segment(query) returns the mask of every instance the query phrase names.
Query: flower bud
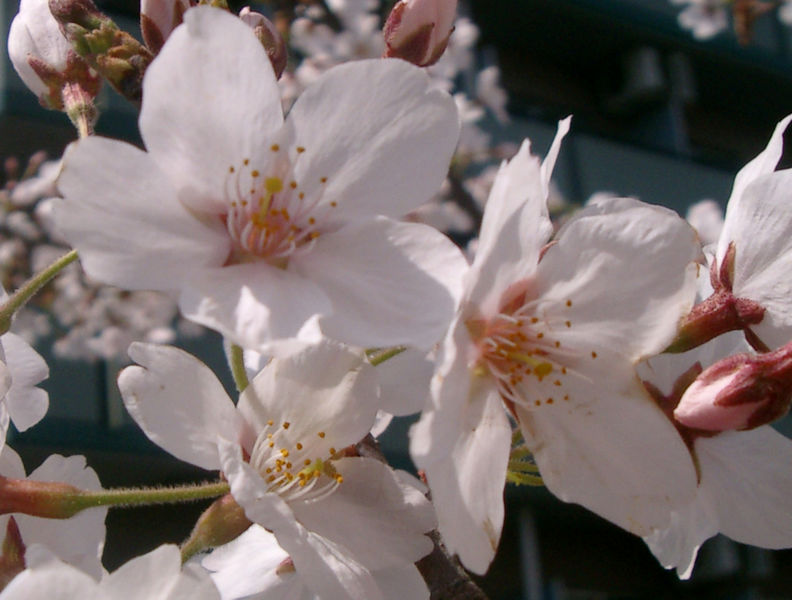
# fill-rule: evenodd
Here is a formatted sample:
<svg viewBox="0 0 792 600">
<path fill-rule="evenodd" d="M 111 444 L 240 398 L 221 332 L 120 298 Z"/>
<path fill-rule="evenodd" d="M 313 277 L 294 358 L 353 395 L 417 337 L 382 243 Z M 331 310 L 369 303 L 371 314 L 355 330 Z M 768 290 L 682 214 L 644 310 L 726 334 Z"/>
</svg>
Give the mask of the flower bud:
<svg viewBox="0 0 792 600">
<path fill-rule="evenodd" d="M 419 66 L 429 66 L 437 62 L 444 52 L 453 29 L 453 24 L 456 17 L 457 0 L 400 0 L 394 7 L 385 24 L 383 31 L 387 48 L 383 57 L 400 58 Z"/>
<path fill-rule="evenodd" d="M 146 45 L 154 54 L 158 53 L 173 30 L 182 23 L 184 12 L 194 4 L 189 0 L 141 0 L 141 8 L 140 23 L 142 36 Z"/>
<path fill-rule="evenodd" d="M 15 519 L 10 516 L 6 528 L 5 537 L 2 543 L 2 554 L 0 554 L 0 590 L 3 590 L 10 581 L 17 575 L 25 569 L 25 546 Z"/>
<path fill-rule="evenodd" d="M 225 544 L 235 539 L 249 528 L 252 523 L 246 516 L 243 509 L 238 505 L 230 493 L 214 501 L 199 518 L 189 537 L 182 546 L 182 555 L 185 560 L 197 553 L 206 550 Z"/>
<path fill-rule="evenodd" d="M 47 0 L 21 0 L 20 8 L 11 25 L 8 38 L 8 46 L 9 56 L 15 69 L 24 83 L 39 99 L 43 106 L 56 110 L 64 110 L 63 90 L 65 86 L 77 84 L 92 98 L 98 93 L 100 81 L 87 64 L 72 48 L 70 43 L 63 34 L 58 23 L 50 11 Z"/>
<path fill-rule="evenodd" d="M 0 514 L 19 513 L 43 518 L 64 519 L 70 518 L 86 506 L 74 501 L 82 495 L 81 490 L 69 484 L 58 482 L 45 482 L 22 479 L 15 479 L 0 476 Z"/>
<path fill-rule="evenodd" d="M 263 15 L 257 12 L 251 11 L 249 7 L 244 7 L 239 14 L 239 18 L 253 29 L 255 34 L 265 49 L 275 72 L 276 78 L 280 78 L 287 64 L 288 55 L 286 45 L 280 33 L 272 22 Z"/>
<path fill-rule="evenodd" d="M 769 423 L 785 415 L 789 410 L 792 399 L 792 343 L 774 352 L 758 355 L 742 354 L 731 356 L 716 363 L 701 373 L 685 392 L 674 412 L 674 418 L 687 427 L 708 431 L 720 431 L 752 429 Z"/>
</svg>

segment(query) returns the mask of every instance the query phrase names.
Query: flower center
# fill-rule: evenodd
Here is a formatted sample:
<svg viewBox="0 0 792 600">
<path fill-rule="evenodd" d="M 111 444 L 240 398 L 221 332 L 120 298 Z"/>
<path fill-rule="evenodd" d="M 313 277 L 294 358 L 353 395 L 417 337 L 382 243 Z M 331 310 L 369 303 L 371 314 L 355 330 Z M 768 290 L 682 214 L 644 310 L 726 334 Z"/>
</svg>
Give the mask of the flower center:
<svg viewBox="0 0 792 600">
<path fill-rule="evenodd" d="M 232 252 L 228 263 L 250 262 L 263 259 L 276 266 L 285 267 L 292 256 L 309 251 L 326 227 L 328 213 L 336 206 L 335 202 L 326 203 L 322 201 L 328 178 L 324 176 L 318 178 L 318 185 L 302 186 L 294 176 L 294 167 L 305 149 L 297 146 L 293 160 L 277 143 L 269 147 L 273 157 L 265 169 L 254 168 L 248 159 L 244 159 L 241 165 L 229 166 L 225 192 L 228 209 L 224 219 L 232 244 Z"/>
<path fill-rule="evenodd" d="M 290 423 L 286 421 L 277 427 L 271 419 L 264 430 L 258 436 L 250 456 L 250 463 L 261 475 L 268 485 L 268 491 L 279 495 L 286 501 L 298 500 L 312 502 L 320 500 L 333 493 L 343 481 L 343 477 L 336 471 L 333 464 L 338 451 L 333 447 L 327 448 L 323 442 L 326 436 L 324 431 L 316 432 L 314 440 L 295 441 L 289 433 Z"/>
<path fill-rule="evenodd" d="M 581 352 L 566 347 L 563 339 L 568 339 L 573 327 L 569 314 L 563 314 L 572 307 L 572 300 L 566 300 L 558 310 L 554 307 L 542 311 L 539 300 L 529 299 L 525 288 L 516 296 L 509 294 L 509 300 L 502 303 L 500 312 L 488 319 L 471 319 L 466 324 L 478 350 L 478 360 L 474 372 L 481 375 L 491 374 L 502 397 L 506 400 L 525 407 L 537 407 L 571 399 L 565 382 L 582 356 Z M 590 352 L 590 358 L 597 359 L 597 352 Z"/>
</svg>

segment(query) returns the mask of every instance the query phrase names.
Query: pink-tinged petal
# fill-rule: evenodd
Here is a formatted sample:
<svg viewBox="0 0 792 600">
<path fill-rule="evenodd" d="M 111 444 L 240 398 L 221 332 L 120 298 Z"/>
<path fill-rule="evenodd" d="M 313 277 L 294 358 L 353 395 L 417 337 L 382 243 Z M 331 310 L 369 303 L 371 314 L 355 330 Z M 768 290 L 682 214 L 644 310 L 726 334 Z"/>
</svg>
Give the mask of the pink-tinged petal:
<svg viewBox="0 0 792 600">
<path fill-rule="evenodd" d="M 541 165 L 538 158 L 530 154 L 530 140 L 525 140 L 517 154 L 509 161 L 501 164 L 488 199 L 479 236 L 475 259 L 468 278 L 472 283 L 468 286 L 467 299 L 486 315 L 497 311 L 501 293 L 513 283 L 530 276 L 538 264 L 540 250 L 548 241 L 553 231 L 547 207 L 547 200 L 542 183 Z"/>
<path fill-rule="evenodd" d="M 273 425 L 278 431 L 278 445 L 294 449 L 298 443 L 307 457 L 328 457 L 332 448 L 339 450 L 362 439 L 373 425 L 379 405 L 375 368 L 365 363 L 362 356 L 336 343 L 324 342 L 284 359 L 275 359 L 257 376 L 240 396 L 238 410 L 255 431 L 260 432 Z"/>
<path fill-rule="evenodd" d="M 174 30 L 163 49 L 147 71 L 144 81 L 140 128 L 146 147 L 168 177 L 179 185 L 179 199 L 194 209 L 217 213 L 224 209 L 225 188 L 230 166 L 239 166 L 244 158 L 250 158 L 263 145 L 262 138 L 274 133 L 283 122 L 280 92 L 267 54 L 251 29 L 235 16 L 215 8 L 202 6 L 188 10 L 184 17 L 184 25 Z"/>
<path fill-rule="evenodd" d="M 298 520 L 306 527 L 321 537 L 341 543 L 350 556 L 371 571 L 413 563 L 431 552 L 433 544 L 425 534 L 435 528 L 436 522 L 432 505 L 420 490 L 400 481 L 389 466 L 372 458 L 343 458 L 333 464 L 344 480 L 331 495 L 320 502 L 292 502 L 291 507 Z M 332 520 L 326 517 L 332 513 Z"/>
<path fill-rule="evenodd" d="M 210 226 L 194 218 L 177 199 L 176 194 L 157 163 L 151 156 L 126 143 L 91 136 L 68 147 L 63 160 L 63 170 L 57 184 L 65 199 L 56 206 L 55 219 L 60 231 L 73 247 L 79 251 L 82 264 L 88 274 L 102 282 L 130 289 L 177 290 L 187 273 L 197 266 L 224 264 L 229 252 L 228 236 L 220 225 Z"/>
<path fill-rule="evenodd" d="M 511 429 L 500 398 L 489 379 L 474 376 L 466 394 L 456 397 L 452 393 L 456 387 L 451 376 L 440 385 L 448 384 L 448 390 L 442 389 L 435 409 L 426 410 L 420 422 L 411 430 L 411 451 L 417 466 L 425 471 L 437 512 L 440 532 L 449 551 L 458 554 L 465 567 L 478 574 L 485 573 L 495 554 L 499 542 L 504 515 L 503 496 L 507 465 L 511 444 Z M 448 438 L 452 427 L 456 428 L 453 446 L 447 451 L 442 438 Z M 441 438 L 441 445 L 427 441 L 436 434 Z M 471 376 L 467 372 L 462 376 L 466 379 Z"/>
<path fill-rule="evenodd" d="M 531 450 L 547 489 L 564 501 L 577 503 L 631 532 L 645 537 L 655 529 L 667 526 L 672 511 L 692 501 L 696 487 L 696 473 L 688 449 L 670 421 L 649 398 L 635 378 L 630 378 L 627 365 L 616 377 L 608 373 L 619 368 L 619 364 L 601 355 L 604 372 L 571 376 L 564 384 L 570 399 L 544 403 L 539 406 L 517 406 L 517 413 L 527 447 Z"/>
<path fill-rule="evenodd" d="M 376 371 L 380 386 L 380 406 L 382 410 L 397 416 L 403 416 L 419 412 L 425 405 L 434 368 L 434 362 L 428 358 L 425 352 L 409 349 L 376 366 Z"/>
<path fill-rule="evenodd" d="M 728 207 L 727 222 L 731 227 L 720 237 L 734 243 L 735 255 L 733 282 L 733 291 L 736 296 L 748 298 L 757 302 L 767 310 L 761 323 L 751 328 L 771 349 L 786 344 L 792 336 L 792 220 L 789 213 L 790 187 L 792 183 L 792 171 L 786 170 L 759 178 L 745 188 L 741 197 L 741 203 Z"/>
<path fill-rule="evenodd" d="M 296 144 L 306 149 L 295 165 L 295 177 L 309 197 L 320 185 L 320 178 L 327 177 L 322 203 L 338 202 L 331 216 L 339 221 L 381 214 L 394 217 L 400 217 L 428 200 L 437 190 L 445 177 L 459 134 L 459 121 L 454 101 L 449 95 L 432 87 L 430 78 L 420 69 L 400 60 L 376 60 L 352 61 L 332 69 L 323 75 L 300 96 L 288 116 L 288 122 L 294 128 Z"/>
<path fill-rule="evenodd" d="M 259 262 L 198 271 L 188 278 L 179 299 L 179 305 L 184 317 L 216 330 L 244 348 L 266 353 L 289 353 L 307 345 L 316 343 L 322 338 L 317 321 L 318 317 L 332 312 L 332 304 L 320 287 L 300 274 L 278 268 Z"/>
<path fill-rule="evenodd" d="M 37 423 L 43 418 L 47 411 L 49 403 L 47 392 L 35 386 L 48 377 L 49 370 L 45 360 L 26 342 L 15 334 L 9 332 L 2 336 L 1 340 L 5 352 L 7 366 L 12 375 L 11 385 L 5 399 L 11 420 L 19 431 L 23 431 Z"/>
<path fill-rule="evenodd" d="M 178 458 L 208 470 L 215 470 L 220 468 L 216 439 L 219 435 L 231 440 L 240 440 L 245 433 L 245 427 L 232 402 L 211 370 L 194 357 L 178 348 L 133 342 L 129 349 L 130 357 L 141 366 L 128 367 L 121 372 L 118 382 L 127 410 L 151 440 Z"/>
<path fill-rule="evenodd" d="M 696 266 L 693 262 L 700 252 L 693 229 L 672 211 L 627 198 L 609 198 L 587 207 L 562 228 L 557 237 L 558 243 L 549 248 L 539 265 L 534 294 L 541 299 L 537 317 L 550 310 L 557 322 L 553 334 L 562 339 L 562 346 L 577 348 L 592 345 L 613 349 L 632 362 L 662 351 L 676 335 L 678 322 L 692 307 L 696 291 Z"/>
<path fill-rule="evenodd" d="M 725 433 L 711 438 L 696 439 L 695 450 L 702 474 L 701 487 L 707 491 L 717 512 L 720 532 L 736 541 L 765 548 L 776 549 L 792 547 L 792 473 L 789 468 L 792 460 L 792 442 L 767 425 L 750 431 Z"/>
<path fill-rule="evenodd" d="M 467 263 L 458 248 L 445 236 L 425 225 L 397 222 L 381 217 L 376 219 L 353 223 L 335 233 L 320 237 L 310 253 L 293 261 L 295 269 L 317 283 L 331 301 L 334 311 L 321 319 L 322 330 L 327 336 L 349 344 L 365 347 L 390 346 L 404 344 L 427 350 L 443 337 L 461 293 L 462 276 L 467 269 Z"/>
<path fill-rule="evenodd" d="M 224 472 L 231 487 L 231 492 L 250 520 L 260 524 L 274 533 L 280 546 L 288 553 L 305 582 L 313 591 L 330 600 L 375 600 L 383 598 L 370 573 L 358 563 L 345 555 L 343 549 L 309 531 L 295 520 L 293 513 L 286 503 L 276 494 L 268 492 L 264 480 L 246 463 L 242 461 L 240 446 L 221 439 L 219 447 Z"/>
</svg>

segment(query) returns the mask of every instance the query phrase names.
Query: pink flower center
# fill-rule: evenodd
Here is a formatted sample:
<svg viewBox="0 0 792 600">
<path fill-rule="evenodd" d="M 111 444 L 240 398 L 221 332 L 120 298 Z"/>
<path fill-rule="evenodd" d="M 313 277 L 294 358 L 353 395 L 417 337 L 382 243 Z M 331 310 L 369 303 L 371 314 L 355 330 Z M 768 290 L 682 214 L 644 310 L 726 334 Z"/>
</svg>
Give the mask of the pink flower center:
<svg viewBox="0 0 792 600">
<path fill-rule="evenodd" d="M 466 323 L 478 350 L 477 368 L 483 373 L 488 373 L 494 378 L 499 391 L 504 399 L 525 407 L 537 407 L 571 399 L 564 381 L 573 372 L 582 355 L 579 351 L 567 348 L 563 340 L 568 338 L 572 328 L 572 321 L 564 313 L 572 307 L 572 301 L 568 300 L 560 307 L 553 307 L 548 310 L 541 310 L 541 301 L 529 298 L 526 281 L 507 290 L 499 313 L 488 319 L 471 320 Z M 589 356 L 595 360 L 598 354 L 593 350 Z"/>
<path fill-rule="evenodd" d="M 325 175 L 319 178 L 319 188 L 310 185 L 312 192 L 307 192 L 294 176 L 294 166 L 305 148 L 297 147 L 295 160 L 291 160 L 278 144 L 274 144 L 269 148 L 275 156 L 265 171 L 251 167 L 249 158 L 244 160 L 240 166 L 229 166 L 226 187 L 228 210 L 224 220 L 232 242 L 232 252 L 228 262 L 235 263 L 263 260 L 280 267 L 285 267 L 292 256 L 309 251 L 321 234 L 328 214 L 336 206 L 335 202 L 321 202 L 328 179 Z"/>
</svg>

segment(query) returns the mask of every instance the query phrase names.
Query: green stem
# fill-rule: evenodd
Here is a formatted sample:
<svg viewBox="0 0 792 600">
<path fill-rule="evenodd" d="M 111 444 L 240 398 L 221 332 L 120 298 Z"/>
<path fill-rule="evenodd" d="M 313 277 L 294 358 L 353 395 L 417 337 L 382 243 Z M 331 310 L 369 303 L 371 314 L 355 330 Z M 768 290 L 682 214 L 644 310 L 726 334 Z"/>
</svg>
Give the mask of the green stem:
<svg viewBox="0 0 792 600">
<path fill-rule="evenodd" d="M 397 346 L 397 347 L 382 349 L 375 349 L 367 350 L 366 354 L 370 364 L 373 366 L 377 366 L 405 351 L 407 348 L 403 346 Z"/>
<path fill-rule="evenodd" d="M 231 344 L 228 354 L 229 365 L 238 392 L 242 392 L 249 386 L 249 381 L 244 364 L 243 348 L 235 344 Z"/>
<path fill-rule="evenodd" d="M 12 318 L 16 311 L 20 309 L 25 303 L 62 270 L 77 259 L 78 255 L 76 250 L 73 250 L 54 262 L 49 266 L 34 276 L 29 280 L 11 296 L 7 300 L 0 310 L 0 335 L 6 333 L 10 328 Z"/>
<path fill-rule="evenodd" d="M 69 501 L 76 513 L 88 508 L 107 506 L 124 507 L 141 506 L 159 504 L 188 502 L 219 497 L 230 493 L 230 487 L 227 481 L 194 485 L 187 485 L 163 488 L 127 488 L 92 491 L 82 490 Z"/>
</svg>

